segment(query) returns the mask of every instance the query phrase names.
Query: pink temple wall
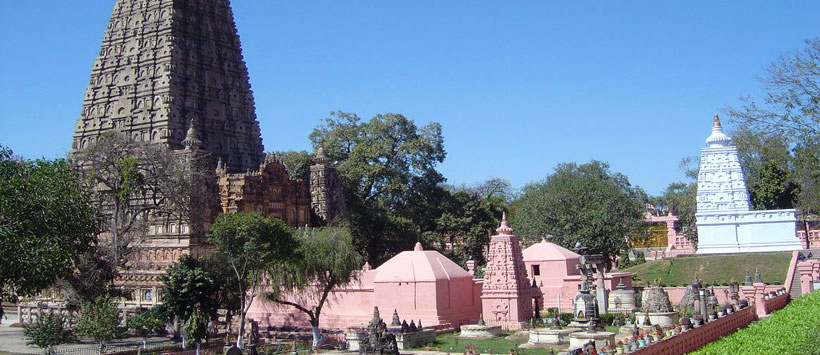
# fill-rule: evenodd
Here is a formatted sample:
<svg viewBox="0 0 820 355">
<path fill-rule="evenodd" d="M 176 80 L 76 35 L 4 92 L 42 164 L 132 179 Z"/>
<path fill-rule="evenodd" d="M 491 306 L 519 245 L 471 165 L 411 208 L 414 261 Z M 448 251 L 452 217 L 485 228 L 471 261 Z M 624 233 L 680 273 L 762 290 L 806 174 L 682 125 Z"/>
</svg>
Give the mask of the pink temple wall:
<svg viewBox="0 0 820 355">
<path fill-rule="evenodd" d="M 320 317 L 320 327 L 330 329 L 344 329 L 365 324 L 372 318 L 374 305 L 378 307 L 382 318 L 389 322 L 395 308 L 398 312 L 401 319 L 422 321 L 424 326 L 448 325 L 453 327 L 474 322 L 481 311 L 481 304 L 480 300 L 482 281 L 465 278 L 427 282 L 374 282 L 376 270 L 360 272 L 358 281 L 344 289 L 333 291 L 328 299 Z M 305 314 L 289 306 L 282 306 L 257 296 L 249 309 L 249 318 L 259 322 L 261 327 L 280 326 L 309 327 L 309 320 Z M 307 301 L 304 295 L 290 297 L 290 300 L 300 300 L 302 304 L 316 304 Z"/>
</svg>

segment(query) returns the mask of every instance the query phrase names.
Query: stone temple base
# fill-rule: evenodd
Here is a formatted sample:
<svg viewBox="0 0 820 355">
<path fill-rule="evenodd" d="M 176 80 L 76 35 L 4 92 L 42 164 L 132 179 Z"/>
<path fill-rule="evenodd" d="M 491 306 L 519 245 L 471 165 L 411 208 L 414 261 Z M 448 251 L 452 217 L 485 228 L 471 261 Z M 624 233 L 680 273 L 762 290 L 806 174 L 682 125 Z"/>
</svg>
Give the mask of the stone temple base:
<svg viewBox="0 0 820 355">
<path fill-rule="evenodd" d="M 666 326 L 671 325 L 678 324 L 679 318 L 679 314 L 676 312 L 650 313 L 635 312 L 636 322 L 639 326 L 643 324 L 647 314 L 652 325 Z"/>
<path fill-rule="evenodd" d="M 569 349 L 571 350 L 583 347 L 583 345 L 591 341 L 595 341 L 595 348 L 597 349 L 615 344 L 615 333 L 609 332 L 597 332 L 593 333 L 583 332 L 576 332 L 569 335 L 570 341 Z"/>
<path fill-rule="evenodd" d="M 789 251 L 802 249 L 802 244 L 795 231 L 796 212 L 793 210 L 741 211 L 726 212 L 696 213 L 699 240 L 697 254 L 755 252 Z"/>
<path fill-rule="evenodd" d="M 500 326 L 478 325 L 464 325 L 460 327 L 461 332 L 459 336 L 461 338 L 491 338 L 500 337 L 502 333 L 502 330 Z"/>
<path fill-rule="evenodd" d="M 436 332 L 432 328 L 427 330 L 422 330 L 414 332 L 404 333 L 399 333 L 395 334 L 398 347 L 401 350 L 418 347 L 431 343 L 435 342 Z"/>
<path fill-rule="evenodd" d="M 534 348 L 546 345 L 566 344 L 569 343 L 569 335 L 573 333 L 580 332 L 580 330 L 572 328 L 559 329 L 539 328 L 529 330 L 529 338 L 528 342 L 520 345 L 519 348 Z"/>
</svg>

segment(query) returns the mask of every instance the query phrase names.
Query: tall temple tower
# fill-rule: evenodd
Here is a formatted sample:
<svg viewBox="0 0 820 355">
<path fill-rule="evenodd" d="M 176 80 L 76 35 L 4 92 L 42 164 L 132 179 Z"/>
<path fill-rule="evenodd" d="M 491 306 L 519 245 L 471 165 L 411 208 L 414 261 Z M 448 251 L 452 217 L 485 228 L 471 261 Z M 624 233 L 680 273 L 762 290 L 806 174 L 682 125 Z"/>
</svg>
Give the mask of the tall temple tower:
<svg viewBox="0 0 820 355">
<path fill-rule="evenodd" d="M 117 0 L 97 58 L 94 62 L 80 117 L 74 129 L 72 151 L 82 163 L 82 151 L 94 144 L 102 133 L 113 131 L 123 133 L 135 141 L 155 144 L 165 148 L 168 153 L 188 157 L 189 162 L 195 161 L 207 171 L 216 167 L 219 160 L 222 173 L 244 173 L 259 169 L 265 156 L 247 69 L 244 62 L 229 0 Z M 159 279 L 167 267 L 184 255 L 197 255 L 207 250 L 204 231 L 217 207 L 198 206 L 201 211 L 180 217 L 149 213 L 143 218 L 146 226 L 116 283 L 134 294 L 131 304 L 139 307 L 156 303 Z M 217 181 L 213 176 L 213 197 L 218 200 Z M 305 208 L 309 210 L 309 198 L 305 198 Z"/>
<path fill-rule="evenodd" d="M 170 150 L 182 149 L 188 127 L 194 123 L 203 150 L 209 153 L 214 164 L 221 158 L 229 172 L 242 172 L 257 168 L 264 158 L 264 151 L 254 105 L 254 101 L 229 0 L 117 0 L 97 58 L 94 62 L 80 117 L 74 130 L 72 152 L 80 151 L 92 144 L 101 133 L 115 130 L 125 133 L 134 140 L 162 144 Z"/>
<path fill-rule="evenodd" d="M 696 222 L 698 230 L 697 254 L 784 251 L 801 249 L 802 245 L 796 234 L 796 213 L 795 209 L 773 210 L 751 210 L 744 172 L 741 167 L 737 149 L 732 143 L 732 139 L 724 133 L 719 117 L 714 115 L 712 133 L 706 140 L 708 147 L 702 148 L 698 178 Z"/>
</svg>

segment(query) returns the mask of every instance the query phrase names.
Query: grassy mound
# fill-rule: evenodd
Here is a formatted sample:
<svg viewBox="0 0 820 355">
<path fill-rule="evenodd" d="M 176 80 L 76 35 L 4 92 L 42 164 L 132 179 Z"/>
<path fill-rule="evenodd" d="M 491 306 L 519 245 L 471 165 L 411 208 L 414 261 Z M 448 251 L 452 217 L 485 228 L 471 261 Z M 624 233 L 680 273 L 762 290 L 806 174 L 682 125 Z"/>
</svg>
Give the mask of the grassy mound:
<svg viewBox="0 0 820 355">
<path fill-rule="evenodd" d="M 783 309 L 775 312 L 767 318 L 753 324 L 748 327 L 708 345 L 693 353 L 697 355 L 744 354 L 820 354 L 820 348 L 818 344 L 820 340 L 820 292 L 812 292 L 793 301 Z"/>
<path fill-rule="evenodd" d="M 680 257 L 671 259 L 652 261 L 621 270 L 631 272 L 638 278 L 639 282 L 645 284 L 657 279 L 663 284 L 669 286 L 683 286 L 692 282 L 696 276 L 706 284 L 718 284 L 727 283 L 731 280 L 742 282 L 746 275 L 753 275 L 756 269 L 760 270 L 762 281 L 773 284 L 784 284 L 791 257 L 791 252 L 779 252 L 777 253 L 753 253 Z"/>
</svg>

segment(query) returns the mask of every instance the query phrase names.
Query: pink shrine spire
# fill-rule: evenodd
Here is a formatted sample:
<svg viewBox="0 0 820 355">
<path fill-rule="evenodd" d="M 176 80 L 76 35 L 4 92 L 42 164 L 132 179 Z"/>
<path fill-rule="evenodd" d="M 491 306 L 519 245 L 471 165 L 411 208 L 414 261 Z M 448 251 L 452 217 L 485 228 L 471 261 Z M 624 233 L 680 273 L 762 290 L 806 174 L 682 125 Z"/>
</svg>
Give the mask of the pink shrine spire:
<svg viewBox="0 0 820 355">
<path fill-rule="evenodd" d="M 540 289 L 532 287 L 527 278 L 521 247 L 517 236 L 512 234 L 513 229 L 509 226 L 505 212 L 502 216 L 501 226 L 496 230 L 497 234 L 491 237 L 489 252 L 481 298 L 483 317 L 490 325 L 498 325 L 505 329 L 516 330 L 521 328 L 533 314 L 533 301 L 540 296 Z"/>
</svg>

